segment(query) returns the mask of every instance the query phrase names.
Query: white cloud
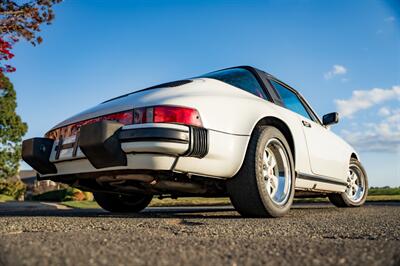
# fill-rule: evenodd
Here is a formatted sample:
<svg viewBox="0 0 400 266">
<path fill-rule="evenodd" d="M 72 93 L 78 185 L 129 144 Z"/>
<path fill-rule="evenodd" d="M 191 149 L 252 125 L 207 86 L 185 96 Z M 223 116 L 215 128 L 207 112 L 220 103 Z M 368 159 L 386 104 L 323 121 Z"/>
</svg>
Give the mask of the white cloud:
<svg viewBox="0 0 400 266">
<path fill-rule="evenodd" d="M 378 115 L 383 116 L 387 116 L 391 114 L 391 113 L 390 109 L 386 107 L 383 107 L 379 109 L 378 114 Z"/>
<path fill-rule="evenodd" d="M 359 151 L 387 152 L 400 153 L 400 128 L 399 123 L 392 123 L 389 121 L 392 116 L 389 118 L 384 120 L 383 122 L 375 124 L 372 123 L 366 124 L 362 127 L 357 127 L 357 130 L 343 130 L 341 135 L 351 144 Z M 400 122 L 400 111 L 399 116 L 395 119 Z"/>
<path fill-rule="evenodd" d="M 354 113 L 370 108 L 375 105 L 391 100 L 396 99 L 396 98 L 400 100 L 400 86 L 394 86 L 390 89 L 374 88 L 370 90 L 357 90 L 353 91 L 351 98 L 346 100 L 340 99 L 334 100 L 338 111 L 342 117 L 351 117 Z"/>
<path fill-rule="evenodd" d="M 347 69 L 344 66 L 340 65 L 333 65 L 332 69 L 324 74 L 324 78 L 326 79 L 330 79 L 338 75 L 343 75 L 347 73 Z"/>
<path fill-rule="evenodd" d="M 395 17 L 394 16 L 390 16 L 386 18 L 383 20 L 386 22 L 394 22 L 395 21 Z"/>
<path fill-rule="evenodd" d="M 371 121 L 378 121 L 361 124 L 357 122 L 351 122 L 349 128 L 341 132 L 342 136 L 359 151 L 388 152 L 400 154 L 400 109 L 398 104 L 395 109 L 387 106 L 380 107 L 375 117 L 373 115 L 367 119 Z M 350 117 L 356 113 L 367 109 L 384 102 L 392 100 L 396 101 L 400 101 L 400 86 L 394 86 L 390 89 L 375 88 L 370 90 L 363 90 L 353 91 L 352 96 L 346 100 L 336 100 L 335 102 L 340 113 L 345 117 Z"/>
<path fill-rule="evenodd" d="M 400 129 L 400 109 L 396 109 L 398 110 L 391 111 L 391 115 L 387 117 L 386 121 L 389 123 L 393 124 L 395 126 Z"/>
<path fill-rule="evenodd" d="M 400 153 L 400 108 L 390 108 L 385 106 L 379 109 L 377 114 L 381 117 L 371 117 L 378 120 L 378 122 L 371 122 L 360 124 L 356 122 L 352 122 L 348 130 L 342 130 L 341 135 L 352 145 L 359 151 L 380 152 Z M 399 91 L 397 95 L 400 95 Z M 400 87 L 397 86 L 398 90 Z"/>
</svg>

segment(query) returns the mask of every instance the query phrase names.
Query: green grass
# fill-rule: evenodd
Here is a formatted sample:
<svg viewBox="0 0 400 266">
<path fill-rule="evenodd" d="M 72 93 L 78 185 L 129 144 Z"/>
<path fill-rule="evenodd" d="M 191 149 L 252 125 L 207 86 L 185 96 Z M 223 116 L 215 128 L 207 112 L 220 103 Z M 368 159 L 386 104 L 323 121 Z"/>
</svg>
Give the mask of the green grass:
<svg viewBox="0 0 400 266">
<path fill-rule="evenodd" d="M 400 202 L 400 195 L 368 195 L 366 201 L 369 202 L 379 202 L 377 201 L 386 202 Z M 294 202 L 301 203 L 312 203 L 325 202 L 329 202 L 329 199 L 327 198 L 301 198 L 299 199 L 294 199 Z"/>
<path fill-rule="evenodd" d="M 368 194 L 371 195 L 400 195 L 400 187 L 391 188 L 391 187 L 376 188 L 372 187 L 371 189 L 370 187 Z"/>
<path fill-rule="evenodd" d="M 1 194 L 0 195 L 0 202 L 14 201 L 15 199 L 12 197 L 7 195 Z"/>
<path fill-rule="evenodd" d="M 205 198 L 195 197 L 193 198 L 187 198 L 171 199 L 167 198 L 161 200 L 156 198 L 152 200 L 149 206 L 154 207 L 163 207 L 186 206 L 225 206 L 231 204 L 229 198 Z M 73 208 L 85 209 L 96 208 L 101 208 L 95 201 L 66 201 L 61 203 L 64 205 Z M 386 202 L 400 202 L 400 195 L 369 195 L 367 198 L 367 202 L 375 202 L 379 201 Z M 295 199 L 294 202 L 299 203 L 308 203 L 329 202 L 328 198 L 305 198 L 303 199 Z"/>
<path fill-rule="evenodd" d="M 87 209 L 100 208 L 100 206 L 94 201 L 65 201 L 61 203 L 68 207 L 80 209 Z"/>
<path fill-rule="evenodd" d="M 230 200 L 227 198 L 197 198 L 186 198 L 172 199 L 166 198 L 161 200 L 156 198 L 153 199 L 149 206 L 154 207 L 162 207 L 185 206 L 221 206 L 230 204 Z M 84 209 L 97 208 L 101 207 L 94 201 L 65 201 L 61 203 L 68 207 L 75 208 Z"/>
<path fill-rule="evenodd" d="M 367 197 L 367 201 L 369 202 L 380 201 L 384 201 L 388 202 L 389 201 L 396 202 L 400 202 L 400 194 L 398 195 L 368 195 Z"/>
<path fill-rule="evenodd" d="M 184 206 L 221 206 L 230 205 L 231 203 L 229 198 L 207 198 L 195 197 L 192 197 L 188 198 L 184 198 L 174 199 L 166 198 L 161 200 L 156 198 L 153 199 L 149 206 L 153 207 Z"/>
<path fill-rule="evenodd" d="M 323 197 L 321 198 L 295 198 L 294 201 L 296 203 L 316 203 L 325 202 L 329 202 L 328 198 Z"/>
<path fill-rule="evenodd" d="M 210 198 L 192 197 L 190 198 L 184 198 L 174 199 L 166 198 L 161 200 L 157 198 L 153 199 L 149 206 L 154 207 L 163 207 L 186 206 L 222 206 L 231 204 L 229 198 Z M 369 188 L 369 194 L 366 200 L 369 202 L 384 201 L 388 202 L 393 201 L 400 202 L 400 187 L 394 188 L 385 187 L 383 188 Z M 61 203 L 68 207 L 84 209 L 93 208 L 101 208 L 95 201 L 65 201 Z M 301 203 L 308 203 L 329 202 L 328 198 L 305 198 L 303 199 L 295 199 L 294 202 Z M 10 197 L 6 196 L 5 200 L 14 200 Z M 5 195 L 0 195 L 0 203 L 2 200 L 1 196 Z"/>
</svg>

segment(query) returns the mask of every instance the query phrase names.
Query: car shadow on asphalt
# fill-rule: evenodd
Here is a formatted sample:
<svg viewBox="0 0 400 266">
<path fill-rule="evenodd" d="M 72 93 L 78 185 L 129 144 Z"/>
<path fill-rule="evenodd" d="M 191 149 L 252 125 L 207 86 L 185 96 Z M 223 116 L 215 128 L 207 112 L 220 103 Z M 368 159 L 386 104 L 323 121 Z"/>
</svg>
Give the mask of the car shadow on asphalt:
<svg viewBox="0 0 400 266">
<path fill-rule="evenodd" d="M 74 209 L 65 207 L 65 206 L 53 203 L 37 202 L 9 202 L 5 203 L 0 203 L 0 217 L 75 217 L 108 218 L 132 218 L 149 219 L 170 218 L 193 219 L 199 218 L 216 219 L 237 219 L 243 218 L 234 209 L 232 205 L 226 206 L 207 206 L 185 207 L 150 207 L 139 213 L 132 214 L 120 213 L 111 213 L 98 208 L 90 209 Z M 328 203 L 303 203 L 294 205 L 292 210 L 300 210 L 304 209 L 318 211 L 327 210 L 336 211 L 341 210 Z M 385 203 L 373 202 L 375 203 L 366 203 L 367 207 L 372 205 L 400 206 L 400 202 L 394 203 L 387 202 Z"/>
<path fill-rule="evenodd" d="M 87 209 L 77 209 L 69 208 L 59 204 L 44 202 L 8 202 L 4 203 L 0 203 L 0 217 L 33 217 L 37 216 L 42 217 L 90 217 L 113 218 L 193 218 L 203 218 L 207 217 L 212 218 L 236 218 L 241 217 L 234 210 L 232 206 L 181 207 L 150 207 L 139 213 L 132 214 L 120 213 L 110 213 L 99 208 Z"/>
<path fill-rule="evenodd" d="M 207 206 L 185 207 L 150 207 L 139 213 L 132 214 L 120 213 L 111 213 L 98 208 L 90 209 L 72 209 L 56 203 L 40 202 L 9 202 L 5 203 L 0 203 L 0 217 L 33 217 L 37 216 L 42 217 L 72 217 L 125 218 L 139 218 L 143 219 L 162 218 L 182 218 L 193 219 L 197 218 L 218 219 L 236 219 L 242 217 L 234 209 L 232 205 L 224 206 Z M 305 205 L 297 205 L 293 207 L 297 209 L 308 208 L 321 208 L 325 209 L 331 207 L 331 205 L 321 204 L 315 205 L 307 204 Z"/>
<path fill-rule="evenodd" d="M 138 213 L 133 214 L 117 213 L 111 213 L 100 210 L 94 209 L 87 209 L 83 210 L 47 210 L 24 212 L 20 211 L 16 211 L 0 212 L 0 217 L 79 217 L 83 218 L 87 217 L 94 218 L 133 218 L 148 219 L 171 218 L 189 218 L 193 219 L 197 218 L 218 219 L 232 219 L 241 218 L 239 214 L 233 211 L 227 211 L 223 210 L 219 211 L 215 210 L 209 211 L 210 210 L 200 212 L 198 211 L 183 211 L 161 211 L 153 212 L 145 211 Z"/>
</svg>

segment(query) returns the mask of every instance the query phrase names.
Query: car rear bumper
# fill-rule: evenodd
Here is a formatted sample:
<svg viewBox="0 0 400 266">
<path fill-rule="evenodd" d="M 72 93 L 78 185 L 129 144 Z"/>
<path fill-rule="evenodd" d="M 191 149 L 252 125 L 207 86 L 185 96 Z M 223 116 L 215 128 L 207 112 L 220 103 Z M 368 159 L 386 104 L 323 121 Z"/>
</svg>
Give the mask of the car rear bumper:
<svg viewBox="0 0 400 266">
<path fill-rule="evenodd" d="M 22 155 L 23 159 L 39 173 L 41 177 L 45 178 L 50 176 L 110 170 L 132 169 L 171 170 L 177 157 L 189 157 L 202 158 L 208 154 L 208 133 L 207 129 L 173 124 L 145 124 L 124 126 L 118 123 L 109 121 L 102 121 L 94 124 L 82 126 L 79 135 L 60 140 L 54 140 L 46 138 L 34 138 L 23 141 Z"/>
</svg>

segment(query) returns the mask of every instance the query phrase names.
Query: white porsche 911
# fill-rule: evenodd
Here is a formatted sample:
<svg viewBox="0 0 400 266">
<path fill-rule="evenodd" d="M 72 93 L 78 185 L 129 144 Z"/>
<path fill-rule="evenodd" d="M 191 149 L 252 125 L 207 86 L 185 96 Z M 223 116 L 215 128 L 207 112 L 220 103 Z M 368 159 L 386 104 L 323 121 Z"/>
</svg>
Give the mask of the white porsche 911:
<svg viewBox="0 0 400 266">
<path fill-rule="evenodd" d="M 353 207 L 362 205 L 366 199 L 368 187 L 367 175 L 355 151 L 343 140 L 329 130 L 329 125 L 338 123 L 338 113 L 330 113 L 323 116 L 322 122 L 306 101 L 297 91 L 268 73 L 249 66 L 240 66 L 213 72 L 198 77 L 166 83 L 130 93 L 101 103 L 58 124 L 47 133 L 44 138 L 34 138 L 23 141 L 22 158 L 38 172 L 38 180 L 49 179 L 94 192 L 94 197 L 101 207 L 112 212 L 138 212 L 145 208 L 154 196 L 175 198 L 193 196 L 216 197 L 229 196 L 234 207 L 242 216 L 259 217 L 276 217 L 284 215 L 290 209 L 294 197 L 328 196 L 331 202 L 338 207 Z"/>
</svg>

